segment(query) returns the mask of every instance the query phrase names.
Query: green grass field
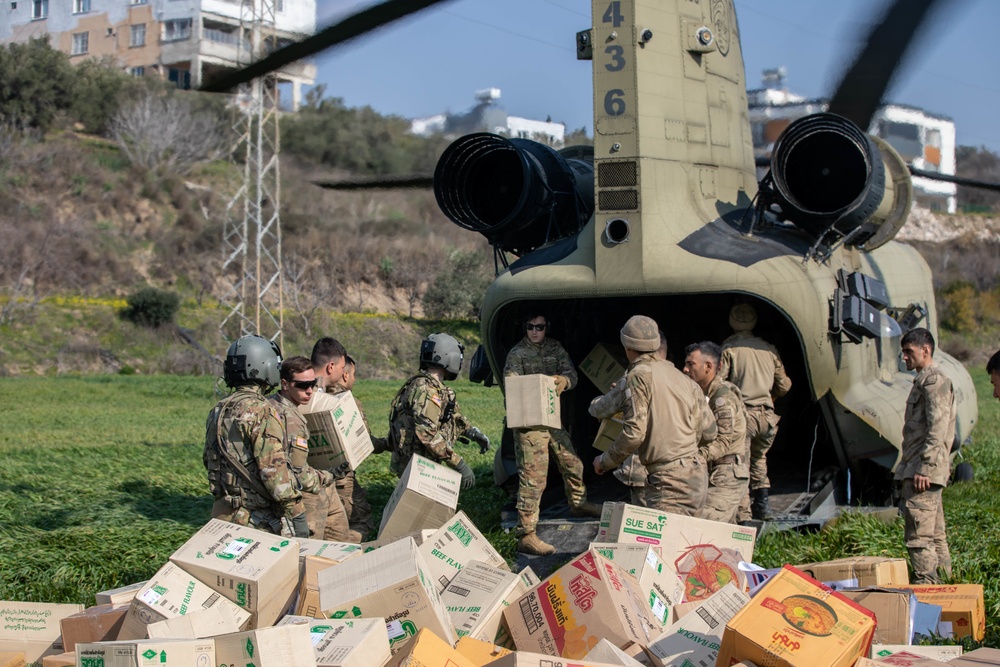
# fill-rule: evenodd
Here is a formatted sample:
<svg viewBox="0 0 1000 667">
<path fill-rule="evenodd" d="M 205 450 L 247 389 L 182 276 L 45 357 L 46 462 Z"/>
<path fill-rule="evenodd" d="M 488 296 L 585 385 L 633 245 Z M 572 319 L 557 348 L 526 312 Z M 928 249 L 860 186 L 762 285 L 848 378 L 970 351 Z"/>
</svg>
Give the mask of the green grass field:
<svg viewBox="0 0 1000 667">
<path fill-rule="evenodd" d="M 95 592 L 149 578 L 209 516 L 211 503 L 201 459 L 205 417 L 215 402 L 214 380 L 204 377 L 152 376 L 91 376 L 79 377 L 0 379 L 0 448 L 4 462 L 0 474 L 0 599 L 93 604 Z M 973 370 L 981 405 L 975 445 L 965 452 L 976 469 L 976 481 L 946 489 L 945 504 L 956 581 L 982 583 L 986 588 L 988 646 L 1000 644 L 1000 404 L 990 398 L 992 390 L 982 370 Z M 765 567 L 851 555 L 905 556 L 901 520 L 888 524 L 854 513 L 823 532 L 809 534 L 785 533 L 766 535 L 760 542 L 754 560 Z M 458 445 L 481 481 L 474 490 L 462 493 L 460 506 L 508 559 L 514 557 L 514 540 L 497 526 L 504 494 L 492 485 L 492 452 L 481 456 L 474 445 Z M 498 444 L 504 404 L 499 390 L 462 381 L 455 383 L 463 412 Z M 368 380 L 355 388 L 377 436 L 385 434 L 388 405 L 400 383 Z M 385 455 L 366 460 L 359 472 L 376 512 L 376 522 L 395 484 Z"/>
</svg>

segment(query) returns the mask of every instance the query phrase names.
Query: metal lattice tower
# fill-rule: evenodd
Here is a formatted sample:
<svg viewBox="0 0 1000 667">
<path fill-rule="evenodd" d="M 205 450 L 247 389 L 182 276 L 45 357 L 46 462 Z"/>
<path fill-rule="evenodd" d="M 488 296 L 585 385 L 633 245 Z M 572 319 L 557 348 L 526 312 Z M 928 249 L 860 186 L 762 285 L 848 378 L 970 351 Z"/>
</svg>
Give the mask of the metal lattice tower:
<svg viewBox="0 0 1000 667">
<path fill-rule="evenodd" d="M 223 256 L 222 271 L 226 285 L 222 301 L 225 313 L 219 327 L 226 339 L 231 341 L 245 334 L 257 334 L 277 342 L 283 349 L 283 293 L 281 252 L 278 89 L 276 76 L 269 75 L 240 86 L 236 96 L 237 115 L 233 125 L 235 144 L 232 153 L 236 166 L 242 168 L 242 178 L 227 206 L 223 230 Z M 243 0 L 241 7 L 241 40 L 238 49 L 238 67 L 243 67 L 268 54 L 277 45 L 274 32 L 276 3 L 281 0 Z"/>
</svg>

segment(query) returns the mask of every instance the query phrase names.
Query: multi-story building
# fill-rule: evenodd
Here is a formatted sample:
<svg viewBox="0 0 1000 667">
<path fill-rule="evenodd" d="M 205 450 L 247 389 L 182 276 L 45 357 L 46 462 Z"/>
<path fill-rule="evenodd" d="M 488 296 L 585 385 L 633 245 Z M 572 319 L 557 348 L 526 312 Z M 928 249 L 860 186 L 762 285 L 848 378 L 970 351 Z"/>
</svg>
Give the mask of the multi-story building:
<svg viewBox="0 0 1000 667">
<path fill-rule="evenodd" d="M 501 94 L 500 88 L 487 88 L 475 92 L 476 105 L 468 112 L 463 114 L 445 113 L 423 118 L 413 119 L 411 123 L 411 131 L 415 134 L 425 136 L 438 132 L 453 135 L 465 134 L 484 130 L 509 137 L 541 140 L 555 146 L 562 146 L 565 136 L 565 125 L 549 120 L 543 121 L 511 116 L 498 104 Z"/>
<path fill-rule="evenodd" d="M 923 109 L 899 104 L 891 104 L 879 107 L 867 132 L 886 140 L 900 155 L 904 161 L 918 169 L 950 175 L 955 175 L 955 157 L 956 135 L 954 122 L 950 118 L 929 113 Z M 764 71 L 763 88 L 748 91 L 749 114 L 756 157 L 769 159 L 776 140 L 783 130 L 794 120 L 809 114 L 823 112 L 828 109 L 829 99 L 808 99 L 790 92 L 784 86 L 784 68 Z M 914 200 L 925 208 L 955 213 L 957 209 L 957 188 L 956 184 L 918 177 L 913 177 Z"/>
<path fill-rule="evenodd" d="M 74 62 L 87 58 L 112 57 L 120 66 L 136 76 L 158 75 L 167 78 L 181 88 L 197 88 L 204 79 L 220 71 L 233 69 L 248 58 L 250 35 L 241 25 L 241 2 L 237 0 L 4 0 L 0 13 L 6 15 L 0 23 L 0 42 L 23 42 L 48 35 L 53 47 L 68 53 Z M 313 33 L 316 28 L 316 0 L 275 0 L 274 36 L 279 47 Z M 278 72 L 278 81 L 291 87 L 291 107 L 298 109 L 302 85 L 310 85 L 315 81 L 316 67 L 311 61 L 292 63 Z"/>
</svg>

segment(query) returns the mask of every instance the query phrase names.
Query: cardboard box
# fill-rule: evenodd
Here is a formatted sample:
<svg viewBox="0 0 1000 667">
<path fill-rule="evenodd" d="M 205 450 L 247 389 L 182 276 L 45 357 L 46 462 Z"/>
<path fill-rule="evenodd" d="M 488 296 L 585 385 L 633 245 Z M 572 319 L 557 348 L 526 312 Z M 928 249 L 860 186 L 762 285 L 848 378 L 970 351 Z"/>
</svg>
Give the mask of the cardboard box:
<svg viewBox="0 0 1000 667">
<path fill-rule="evenodd" d="M 379 667 L 388 661 L 391 655 L 384 619 L 378 618 L 363 618 L 348 620 L 317 619 L 299 616 L 286 616 L 276 625 L 303 624 L 309 629 L 317 667 Z"/>
<path fill-rule="evenodd" d="M 771 578 L 743 608 L 726 625 L 717 661 L 720 665 L 730 665 L 743 660 L 770 667 L 852 667 L 859 658 L 868 655 L 876 625 L 873 613 L 787 564 L 778 574 Z"/>
<path fill-rule="evenodd" d="M 129 605 L 125 604 L 115 606 L 109 604 L 90 607 L 81 612 L 66 617 L 60 620 L 63 647 L 67 652 L 74 651 L 77 643 L 113 640 L 117 639 L 126 615 L 129 610 Z"/>
<path fill-rule="evenodd" d="M 848 589 L 840 591 L 844 596 L 858 603 L 875 614 L 878 625 L 872 642 L 883 644 L 911 644 L 913 637 L 913 614 L 917 600 L 909 590 L 871 587 L 857 589 Z"/>
<path fill-rule="evenodd" d="M 60 604 L 6 601 L 0 601 L 0 652 L 23 652 L 27 663 L 38 662 L 44 656 L 56 654 L 64 652 L 61 634 L 60 621 L 66 617 L 84 610 L 83 604 Z"/>
<path fill-rule="evenodd" d="M 247 629 L 271 625 L 290 607 L 296 594 L 298 579 L 298 544 L 296 540 L 213 519 L 193 536 L 170 557 L 170 561 L 251 614 Z"/>
<path fill-rule="evenodd" d="M 519 651 L 533 651 L 566 658 L 581 658 L 596 646 L 602 637 L 622 648 L 636 643 L 646 644 L 661 631 L 660 623 L 652 614 L 637 580 L 592 548 L 571 561 L 529 591 L 503 612 L 507 627 Z"/>
<path fill-rule="evenodd" d="M 578 368 L 598 389 L 603 394 L 610 392 L 612 384 L 618 381 L 625 373 L 627 364 L 620 363 L 624 360 L 624 351 L 614 354 L 608 346 L 598 343 L 583 361 L 579 364 Z M 621 350 L 620 346 L 616 351 Z"/>
<path fill-rule="evenodd" d="M 337 394 L 331 394 L 324 392 L 315 392 L 308 404 L 299 408 L 300 412 L 304 415 L 310 433 L 308 461 L 309 465 L 317 469 L 333 470 L 346 462 L 351 470 L 355 470 L 374 450 L 372 442 L 360 410 L 351 392 L 347 391 Z"/>
<path fill-rule="evenodd" d="M 588 653 L 583 660 L 618 665 L 622 667 L 643 667 L 640 662 L 609 642 L 607 639 L 601 639 L 595 648 Z"/>
<path fill-rule="evenodd" d="M 648 644 L 648 652 L 656 665 L 715 665 L 723 633 L 726 625 L 748 602 L 749 598 L 731 582 L 706 600 L 694 604 L 694 610 L 672 625 Z"/>
<path fill-rule="evenodd" d="M 549 375 L 533 374 L 529 375 L 507 377 L 504 381 L 506 414 L 506 423 L 509 428 L 562 428 L 560 400 L 556 392 L 554 379 Z"/>
<path fill-rule="evenodd" d="M 599 522 L 598 532 L 593 541 L 602 543 L 611 541 L 608 536 L 612 523 L 616 521 L 616 517 L 621 513 L 620 506 L 625 505 L 623 502 L 607 501 L 602 504 L 602 513 Z"/>
<path fill-rule="evenodd" d="M 922 656 L 905 652 L 901 652 L 888 657 L 883 660 L 873 660 L 865 658 L 859 658 L 855 664 L 855 667 L 887 667 L 891 665 L 894 667 L 946 667 L 947 663 Z"/>
<path fill-rule="evenodd" d="M 836 584 L 834 588 L 880 586 L 901 588 L 909 585 L 909 577 L 906 559 L 860 556 L 839 559 L 830 561 L 810 563 L 794 566 L 807 575 L 823 583 Z"/>
<path fill-rule="evenodd" d="M 592 446 L 599 451 L 604 452 L 608 450 L 622 432 L 623 428 L 623 413 L 618 413 L 610 418 L 602 420 Z"/>
<path fill-rule="evenodd" d="M 963 653 L 963 647 L 959 645 L 892 645 L 873 643 L 870 653 L 871 660 L 879 660 L 903 652 L 911 653 L 943 662 L 948 662 L 955 658 L 960 657 Z"/>
<path fill-rule="evenodd" d="M 340 565 L 319 571 L 318 576 L 320 607 L 325 617 L 334 618 L 382 617 L 386 621 L 390 644 L 394 651 L 398 649 L 398 645 L 424 628 L 428 628 L 451 644 L 455 642 L 454 629 L 444 605 L 430 576 L 428 567 L 412 539 L 406 539 L 351 559 Z"/>
<path fill-rule="evenodd" d="M 297 538 L 299 545 L 299 553 L 300 575 L 304 574 L 304 564 L 307 556 L 321 557 L 327 560 L 340 563 L 350 558 L 361 554 L 364 550 L 360 544 L 342 542 Z"/>
<path fill-rule="evenodd" d="M 623 503 L 613 506 L 605 542 L 637 543 L 659 548 L 662 560 L 680 576 L 685 586 L 684 602 L 707 599 L 730 581 L 735 581 L 741 590 L 746 590 L 746 576 L 739 568 L 739 561 L 752 562 L 756 533 L 754 528 L 662 512 L 653 509 Z"/>
<path fill-rule="evenodd" d="M 211 639 L 140 639 L 90 643 L 81 643 L 77 645 L 78 665 L 89 667 L 185 667 L 220 664 L 215 662 L 216 656 L 215 640 Z"/>
<path fill-rule="evenodd" d="M 41 663 L 42 667 L 76 667 L 77 661 L 76 653 L 72 651 L 43 657 Z M 8 666 L 4 665 L 4 667 L 17 667 L 13 665 Z M 2 661 L 0 661 L 0 665 L 3 665 Z M 26 663 L 21 663 L 22 667 Z"/>
<path fill-rule="evenodd" d="M 567 662 L 555 659 L 550 655 L 524 651 L 518 651 L 504 656 L 489 664 L 489 667 L 619 667 L 614 664 L 594 662 L 580 659 Z"/>
<path fill-rule="evenodd" d="M 941 606 L 941 623 L 951 623 L 954 638 L 970 637 L 980 642 L 985 636 L 985 611 L 983 586 L 979 584 L 953 584 L 951 585 L 912 585 L 900 586 L 913 591 L 920 602 Z"/>
<path fill-rule="evenodd" d="M 444 464 L 435 463 L 424 457 L 414 454 L 411 458 L 392 495 L 384 508 L 378 536 L 380 540 L 400 536 L 423 529 L 438 529 L 455 514 L 461 482 L 461 474 Z"/>
<path fill-rule="evenodd" d="M 673 622 L 672 607 L 680 602 L 685 592 L 684 584 L 672 568 L 667 567 L 659 556 L 651 547 L 639 544 L 599 543 L 590 543 L 590 549 L 595 549 L 602 555 L 618 565 L 637 579 L 652 612 L 662 626 Z"/>
<path fill-rule="evenodd" d="M 500 658 L 513 652 L 509 649 L 496 645 L 491 642 L 486 642 L 467 636 L 463 636 L 458 641 L 455 648 L 459 653 L 468 659 L 478 667 L 482 667 Z"/>
<path fill-rule="evenodd" d="M 950 662 L 954 667 L 995 667 L 1000 666 L 1000 649 L 992 648 L 979 648 L 964 655 L 959 658 L 952 659 Z"/>
<path fill-rule="evenodd" d="M 241 667 L 315 667 L 316 659 L 311 641 L 312 637 L 308 625 L 290 624 L 282 626 L 266 627 L 214 638 L 217 663 L 209 663 L 220 665 L 237 665 Z"/>
<path fill-rule="evenodd" d="M 387 667 L 477 667 L 474 663 L 428 629 L 424 628 L 420 630 L 413 641 L 408 642 L 406 646 L 392 657 Z"/>
<path fill-rule="evenodd" d="M 459 511 L 437 530 L 431 538 L 418 547 L 425 559 L 438 588 L 440 594 L 456 574 L 470 562 L 479 561 L 497 569 L 510 571 L 507 563 L 464 512 Z"/>
<path fill-rule="evenodd" d="M 367 553 L 381 547 L 399 540 L 408 538 L 412 538 L 417 545 L 419 546 L 437 532 L 437 528 L 433 529 L 424 529 L 408 533 L 398 536 L 392 536 L 361 543 L 362 552 Z"/>
<path fill-rule="evenodd" d="M 322 570 L 338 565 L 335 561 L 315 556 L 307 556 L 304 561 L 303 568 L 303 573 L 299 588 L 298 597 L 295 608 L 295 615 L 314 618 L 323 618 L 319 602 L 319 596 L 318 573 Z"/>
<path fill-rule="evenodd" d="M 185 615 L 195 611 L 219 605 L 228 607 L 239 628 L 244 630 L 251 617 L 251 613 L 222 596 L 214 589 L 169 561 L 157 571 L 132 601 L 117 639 L 142 639 L 148 636 L 147 628 L 149 624 Z"/>
<path fill-rule="evenodd" d="M 0 652 L 0 667 L 25 667 L 27 663 L 26 664 L 25 656 L 23 651 L 7 651 L 3 652 Z"/>
<path fill-rule="evenodd" d="M 147 582 L 143 581 L 117 588 L 97 593 L 95 597 L 97 605 L 108 604 L 117 605 L 126 603 L 130 603 L 137 593 L 144 587 Z"/>
<path fill-rule="evenodd" d="M 496 568 L 482 562 L 472 562 L 459 571 L 442 593 L 441 597 L 459 637 L 469 636 L 485 642 L 495 643 L 498 637 L 503 610 L 523 595 L 528 589 L 518 574 Z"/>
<path fill-rule="evenodd" d="M 184 615 L 153 623 L 146 626 L 147 635 L 152 639 L 195 639 L 215 637 L 221 635 L 239 632 L 241 627 L 233 613 L 233 606 L 214 605 L 206 609 L 197 610 Z"/>
</svg>

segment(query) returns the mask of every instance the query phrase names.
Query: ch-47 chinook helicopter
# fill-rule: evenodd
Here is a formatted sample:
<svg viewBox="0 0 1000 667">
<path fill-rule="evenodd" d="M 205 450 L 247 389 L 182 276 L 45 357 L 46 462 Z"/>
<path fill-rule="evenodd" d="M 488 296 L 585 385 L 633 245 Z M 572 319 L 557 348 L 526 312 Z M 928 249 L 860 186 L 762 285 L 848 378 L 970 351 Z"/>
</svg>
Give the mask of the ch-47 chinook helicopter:
<svg viewBox="0 0 1000 667">
<path fill-rule="evenodd" d="M 481 133 L 460 137 L 443 153 L 434 175 L 435 193 L 444 214 L 462 227 L 484 234 L 503 267 L 486 293 L 481 313 L 483 346 L 493 376 L 501 382 L 505 355 L 522 336 L 522 314 L 540 307 L 554 324 L 553 332 L 577 363 L 599 342 L 617 344 L 621 325 L 633 314 L 649 315 L 661 325 L 676 360 L 687 343 L 727 338 L 729 309 L 736 303 L 752 303 L 758 314 L 757 334 L 779 347 L 794 388 L 778 409 L 783 418 L 778 440 L 769 454 L 773 492 L 823 490 L 785 511 L 805 517 L 822 505 L 850 502 L 883 503 L 889 500 L 891 470 L 898 460 L 904 410 L 913 377 L 901 361 L 900 335 L 916 325 L 939 330 L 929 267 L 912 247 L 892 241 L 911 209 L 912 189 L 907 165 L 887 143 L 865 132 L 906 46 L 933 5 L 933 0 L 895 1 L 832 96 L 829 111 L 793 122 L 776 142 L 768 175 L 757 183 L 739 33 L 732 0 L 592 0 L 593 26 L 576 34 L 577 58 L 593 61 L 594 149 L 569 148 L 559 152 L 532 141 Z M 976 393 L 970 376 L 960 363 L 939 349 L 934 357 L 953 381 L 959 410 L 953 452 L 968 440 L 977 419 Z M 585 409 L 598 390 L 582 377 L 579 388 L 563 395 L 563 418 L 586 464 L 597 425 Z M 500 466 L 514 472 L 510 442 L 498 452 Z M 312 52 L 337 42 L 318 36 Z M 285 62 L 309 53 L 288 53 Z M 253 75 L 270 67 L 263 61 Z"/>
</svg>

